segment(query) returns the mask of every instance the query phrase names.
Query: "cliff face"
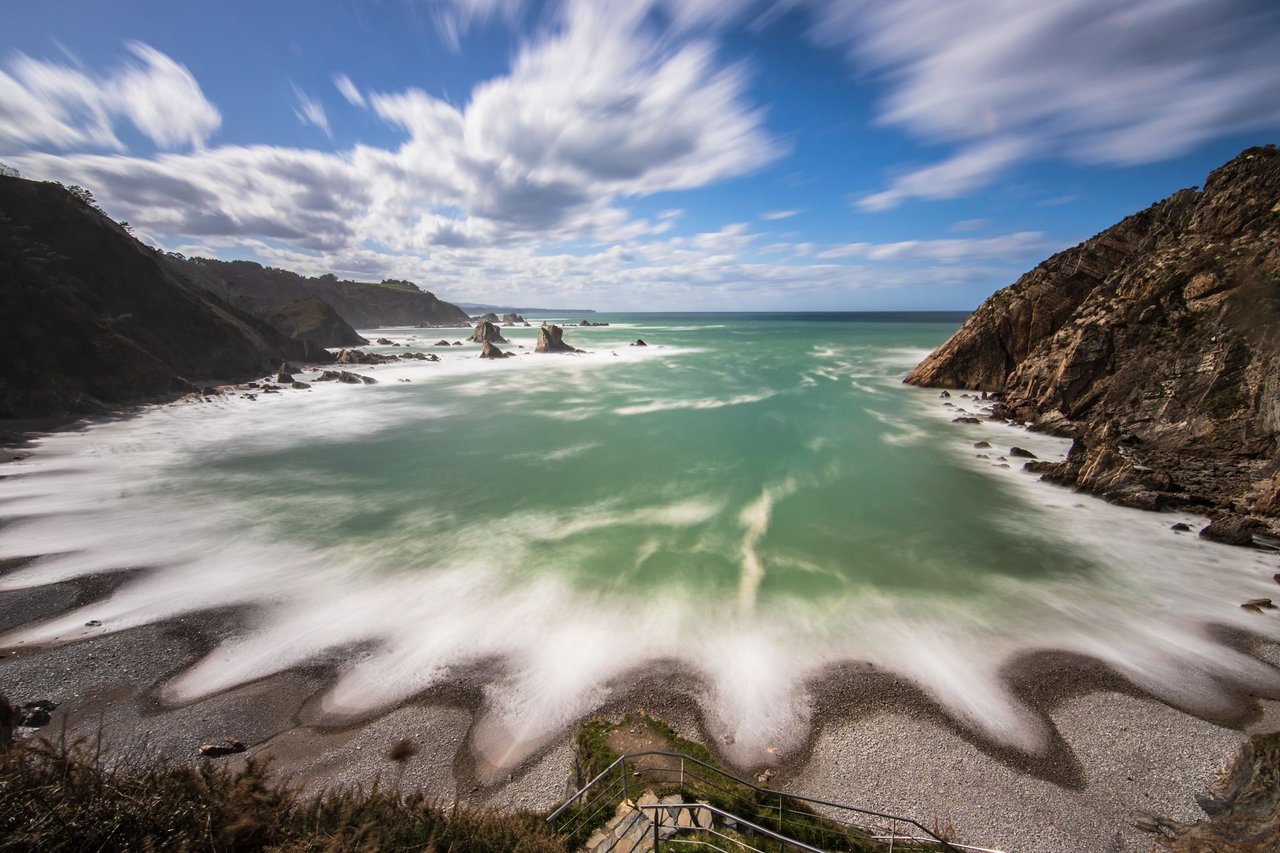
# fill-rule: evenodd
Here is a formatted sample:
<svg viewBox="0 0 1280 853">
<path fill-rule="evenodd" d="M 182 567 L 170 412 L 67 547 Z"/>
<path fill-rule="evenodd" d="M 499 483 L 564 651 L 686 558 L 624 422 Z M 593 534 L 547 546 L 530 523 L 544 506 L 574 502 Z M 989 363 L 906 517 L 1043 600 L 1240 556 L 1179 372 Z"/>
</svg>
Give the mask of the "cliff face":
<svg viewBox="0 0 1280 853">
<path fill-rule="evenodd" d="M 387 325 L 467 326 L 470 321 L 465 311 L 405 282 L 393 282 L 386 285 L 340 280 L 333 276 L 305 277 L 283 269 L 268 268 L 249 261 L 221 261 L 203 258 L 181 260 L 170 257 L 167 262 L 180 269 L 196 283 L 230 302 L 258 313 L 268 313 L 300 300 L 315 297 L 327 302 L 347 324 L 357 328 L 368 328 Z"/>
<path fill-rule="evenodd" d="M 312 343 L 319 347 L 334 348 L 366 345 L 370 342 L 361 336 L 322 299 L 313 296 L 298 300 L 261 315 L 267 322 L 287 337 Z"/>
<path fill-rule="evenodd" d="M 265 323 L 192 286 L 120 226 L 58 185 L 0 176 L 0 417 L 42 416 L 91 411 L 103 406 L 189 388 L 189 382 L 259 376 L 286 360 L 330 360 L 326 352 L 285 337 Z"/>
<path fill-rule="evenodd" d="M 905 381 L 918 385 L 1003 392 L 996 414 L 1077 438 L 1067 462 L 1036 466 L 1047 477 L 1144 508 L 1192 504 L 1218 514 L 1255 514 L 1280 518 L 1277 446 L 1280 429 L 1280 150 L 1253 147 L 1209 175 L 1203 191 L 1183 190 L 1045 262 L 987 300 L 950 339 L 919 365 Z"/>
</svg>

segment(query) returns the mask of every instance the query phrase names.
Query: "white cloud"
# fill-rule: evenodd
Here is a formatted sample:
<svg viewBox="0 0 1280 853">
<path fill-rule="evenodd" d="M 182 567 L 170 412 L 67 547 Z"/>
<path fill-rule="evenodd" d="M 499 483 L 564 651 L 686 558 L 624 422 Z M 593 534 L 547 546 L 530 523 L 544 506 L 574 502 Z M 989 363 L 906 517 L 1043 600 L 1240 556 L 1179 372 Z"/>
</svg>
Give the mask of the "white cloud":
<svg viewBox="0 0 1280 853">
<path fill-rule="evenodd" d="M 1003 0 L 902 0 L 892 3 L 846 0 L 805 0 L 815 12 L 814 38 L 843 47 L 857 68 L 878 72 L 890 91 L 881 104 L 880 123 L 906 131 L 924 142 L 957 144 L 957 153 L 942 163 L 897 177 L 886 190 L 861 199 L 863 209 L 882 210 L 912 198 L 950 198 L 972 191 L 1014 164 L 1036 158 L 1122 165 L 1157 161 L 1182 154 L 1209 140 L 1280 124 L 1280 7 L 1269 0 L 1137 0 L 1119 5 L 1111 0 L 1061 0 L 1042 4 Z"/>
<path fill-rule="evenodd" d="M 158 146 L 171 149 L 186 145 L 200 148 L 221 123 L 221 117 L 217 110 L 204 96 L 197 82 L 188 69 L 148 45 L 134 42 L 128 48 L 143 64 L 131 64 L 109 82 L 117 109 Z"/>
<path fill-rule="evenodd" d="M 338 91 L 358 96 L 380 119 L 405 134 L 393 149 L 364 146 L 331 153 L 264 146 L 235 146 L 143 158 L 29 150 L 35 140 L 75 147 L 120 147 L 111 133 L 110 115 L 84 110 L 46 123 L 37 140 L 23 138 L 19 154 L 8 157 L 31 175 L 68 180 L 91 187 L 109 211 L 149 231 L 202 238 L 270 238 L 313 250 L 347 251 L 360 244 L 396 252 L 427 253 L 443 249 L 577 240 L 622 241 L 668 232 L 670 220 L 634 218 L 619 206 L 618 199 L 697 187 L 754 170 L 782 153 L 765 129 L 762 114 L 747 101 L 745 68 L 718 63 L 713 44 L 698 38 L 674 38 L 652 30 L 642 8 L 583 2 L 566 5 L 555 25 L 519 47 L 508 73 L 477 85 L 462 108 L 415 89 L 393 92 L 359 92 L 345 75 L 334 78 Z M 48 92 L 78 92 L 102 87 L 74 68 L 47 64 L 11 81 L 16 94 L 49 104 Z M 294 86 L 298 120 L 332 134 L 322 103 Z M 146 54 L 148 65 L 169 74 L 178 65 L 166 57 Z M 21 96 L 3 102 L 24 105 Z"/>
<path fill-rule="evenodd" d="M 351 105 L 362 108 L 366 107 L 366 100 L 361 92 L 346 74 L 335 74 L 333 77 L 333 82 L 336 88 Z"/>
<path fill-rule="evenodd" d="M 925 261 L 949 263 L 979 259 L 991 259 L 1016 261 L 1042 253 L 1050 246 L 1041 232 L 1018 232 L 990 238 L 915 240 L 886 243 L 859 242 L 834 246 L 818 253 L 817 257 L 826 259 L 843 258 L 856 258 L 874 261 Z"/>
<path fill-rule="evenodd" d="M 801 209 L 789 209 L 787 210 L 766 211 L 759 214 L 759 218 L 768 221 L 774 221 L 786 219 L 802 213 Z"/>
<path fill-rule="evenodd" d="M 18 151 L 28 146 L 46 144 L 59 148 L 91 147 L 119 151 L 125 150 L 114 129 L 119 119 L 126 119 L 158 147 L 172 149 L 185 145 L 200 148 L 219 126 L 222 118 L 214 106 L 208 101 L 188 69 L 143 43 L 130 43 L 127 48 L 134 58 L 101 78 L 94 78 L 77 68 L 18 55 L 0 75 L 0 151 Z"/>
<path fill-rule="evenodd" d="M 511 24 L 527 8 L 528 0 L 425 0 L 430 6 L 434 20 L 443 40 L 455 52 L 459 50 L 461 38 L 474 24 L 497 18 Z"/>
<path fill-rule="evenodd" d="M 893 208 L 910 198 L 934 200 L 958 197 L 986 184 L 1004 169 L 1027 156 L 1032 149 L 1029 143 L 1019 138 L 995 138 L 966 147 L 950 159 L 903 174 L 893 180 L 889 189 L 858 198 L 855 203 L 859 208 L 869 211 L 879 211 Z"/>
<path fill-rule="evenodd" d="M 328 139 L 333 139 L 333 134 L 323 105 L 317 100 L 308 96 L 298 85 L 291 85 L 297 102 L 294 108 L 294 113 L 302 124 L 316 127 L 323 131 Z"/>
</svg>

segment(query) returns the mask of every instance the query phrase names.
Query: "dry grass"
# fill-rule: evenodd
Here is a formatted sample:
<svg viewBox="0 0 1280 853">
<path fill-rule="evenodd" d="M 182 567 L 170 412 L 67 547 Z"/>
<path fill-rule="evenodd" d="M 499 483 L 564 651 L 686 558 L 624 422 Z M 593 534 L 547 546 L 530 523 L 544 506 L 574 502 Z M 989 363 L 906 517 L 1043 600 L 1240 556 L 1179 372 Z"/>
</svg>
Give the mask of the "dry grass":
<svg viewBox="0 0 1280 853">
<path fill-rule="evenodd" d="M 302 798 L 270 774 L 264 763 L 248 760 L 236 770 L 206 761 L 194 765 L 151 760 L 107 760 L 92 743 L 40 740 L 0 753 L 0 851 L 41 851 L 45 853 L 121 850 L 154 851 L 446 851 L 564 853 L 563 843 L 549 832 L 540 816 L 437 808 L 420 791 L 406 794 L 377 788 L 333 791 L 314 798 Z"/>
</svg>

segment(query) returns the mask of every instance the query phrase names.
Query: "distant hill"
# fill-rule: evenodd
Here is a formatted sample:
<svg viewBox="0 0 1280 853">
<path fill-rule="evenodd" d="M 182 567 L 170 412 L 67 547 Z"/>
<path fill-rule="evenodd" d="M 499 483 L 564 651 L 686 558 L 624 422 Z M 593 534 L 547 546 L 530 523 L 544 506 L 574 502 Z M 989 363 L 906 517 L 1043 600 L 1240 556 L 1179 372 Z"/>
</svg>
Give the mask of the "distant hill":
<svg viewBox="0 0 1280 853">
<path fill-rule="evenodd" d="M 420 289 L 410 281 L 391 280 L 376 283 L 341 280 L 332 274 L 315 277 L 306 277 L 287 270 L 265 266 L 251 261 L 226 261 L 168 255 L 165 261 L 186 275 L 196 284 L 232 303 L 257 313 L 266 313 L 306 298 L 317 297 L 330 305 L 345 322 L 356 328 L 370 328 L 380 326 L 461 326 L 469 324 L 467 312 Z"/>
<path fill-rule="evenodd" d="M 192 283 L 181 269 L 132 237 L 126 229 L 99 212 L 88 193 L 74 193 L 59 185 L 0 175 L 0 417 L 30 417 L 84 412 L 191 387 L 190 383 L 258 377 L 285 360 L 330 361 L 331 355 L 310 343 L 291 340 L 266 323 Z"/>
</svg>

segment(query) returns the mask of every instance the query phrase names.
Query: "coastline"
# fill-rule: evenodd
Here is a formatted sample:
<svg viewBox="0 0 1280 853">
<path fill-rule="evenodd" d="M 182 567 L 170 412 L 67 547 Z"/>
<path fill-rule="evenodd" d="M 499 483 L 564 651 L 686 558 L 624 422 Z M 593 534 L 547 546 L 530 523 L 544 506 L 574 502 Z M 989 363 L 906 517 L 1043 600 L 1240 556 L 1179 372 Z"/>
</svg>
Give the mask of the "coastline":
<svg viewBox="0 0 1280 853">
<path fill-rule="evenodd" d="M 1184 822 L 1201 816 L 1193 799 L 1247 732 L 1280 727 L 1280 697 L 1233 697 L 1231 713 L 1209 719 L 1172 707 L 1093 659 L 1048 647 L 1018 655 L 1001 669 L 1002 680 L 1049 726 L 1053 741 L 1044 755 L 1028 755 L 995 742 L 963 723 L 908 679 L 863 663 L 833 666 L 809 680 L 813 695 L 811 727 L 801 746 L 780 757 L 772 785 L 950 825 L 965 840 L 1010 850 L 1147 849 L 1149 841 L 1129 818 L 1143 810 Z M 502 808 L 546 809 L 562 800 L 571 775 L 573 731 L 564 729 L 509 772 L 496 775 L 476 758 L 475 728 L 485 706 L 486 666 L 455 674 L 449 681 L 355 723 L 327 726 L 318 716 L 317 703 L 351 649 L 335 649 L 318 660 L 179 707 L 164 706 L 160 686 L 243 629 L 248 608 L 223 607 L 68 644 L 6 651 L 0 670 L 11 699 L 50 698 L 63 703 L 42 735 L 56 735 L 65 721 L 69 736 L 107 735 L 108 742 L 128 752 L 147 748 L 186 760 L 198 744 L 230 735 L 249 743 L 249 755 L 273 754 L 279 774 L 310 790 L 371 782 L 424 787 L 441 801 Z M 725 756 L 705 725 L 698 701 L 707 685 L 683 667 L 652 664 L 617 681 L 613 697 L 595 713 L 615 715 L 644 708 Z M 0 597 L 0 631 L 100 600 L 142 568 L 9 592 Z M 1280 645 L 1237 633 L 1230 642 L 1273 668 L 1280 659 Z M 400 771 L 382 756 L 387 747 L 406 736 L 418 741 L 423 750 Z M 104 419 L 132 416 L 144 408 L 133 407 Z M 18 568 L 22 561 L 5 561 L 0 575 Z"/>
</svg>

